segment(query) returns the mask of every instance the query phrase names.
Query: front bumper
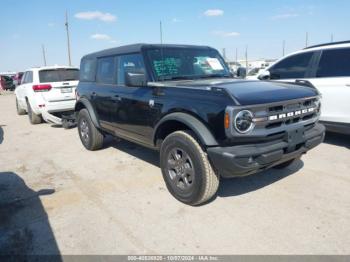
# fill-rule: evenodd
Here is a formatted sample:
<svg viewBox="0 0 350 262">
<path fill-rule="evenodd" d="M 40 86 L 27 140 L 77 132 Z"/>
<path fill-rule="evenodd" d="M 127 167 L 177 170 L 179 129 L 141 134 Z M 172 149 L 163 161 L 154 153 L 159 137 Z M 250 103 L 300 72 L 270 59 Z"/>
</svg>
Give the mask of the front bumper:
<svg viewBox="0 0 350 262">
<path fill-rule="evenodd" d="M 299 157 L 318 145 L 323 142 L 325 135 L 325 127 L 320 124 L 316 124 L 313 128 L 306 130 L 298 130 L 291 134 L 286 135 L 285 139 L 265 143 L 257 144 L 240 145 L 229 147 L 216 147 L 208 148 L 207 151 L 209 158 L 211 162 L 222 177 L 230 177 L 250 175 Z"/>
</svg>

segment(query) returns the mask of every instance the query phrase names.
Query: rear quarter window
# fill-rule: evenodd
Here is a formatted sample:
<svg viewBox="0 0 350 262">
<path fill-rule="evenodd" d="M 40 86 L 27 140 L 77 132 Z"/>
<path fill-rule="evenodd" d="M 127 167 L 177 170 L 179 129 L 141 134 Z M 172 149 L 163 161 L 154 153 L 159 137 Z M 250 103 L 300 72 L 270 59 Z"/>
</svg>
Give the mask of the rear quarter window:
<svg viewBox="0 0 350 262">
<path fill-rule="evenodd" d="M 80 72 L 80 81 L 87 82 L 94 82 L 95 80 L 96 64 L 95 59 L 84 59 L 81 61 Z"/>
</svg>

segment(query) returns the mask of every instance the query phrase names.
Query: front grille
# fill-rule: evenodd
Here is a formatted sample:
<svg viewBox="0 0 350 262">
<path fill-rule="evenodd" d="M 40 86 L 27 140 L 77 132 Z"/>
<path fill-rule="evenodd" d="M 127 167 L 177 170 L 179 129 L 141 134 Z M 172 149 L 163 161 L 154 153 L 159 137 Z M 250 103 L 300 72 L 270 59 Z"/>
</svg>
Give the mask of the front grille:
<svg viewBox="0 0 350 262">
<path fill-rule="evenodd" d="M 265 129 L 268 133 L 273 133 L 274 131 L 279 132 L 292 125 L 297 125 L 298 123 L 307 125 L 311 122 L 316 122 L 317 119 L 320 113 L 319 102 L 318 98 L 311 98 L 306 100 L 296 101 L 286 101 L 272 105 L 273 106 L 255 108 L 254 113 L 255 117 L 259 120 L 255 123 L 255 130 L 258 131 L 264 132 Z"/>
</svg>

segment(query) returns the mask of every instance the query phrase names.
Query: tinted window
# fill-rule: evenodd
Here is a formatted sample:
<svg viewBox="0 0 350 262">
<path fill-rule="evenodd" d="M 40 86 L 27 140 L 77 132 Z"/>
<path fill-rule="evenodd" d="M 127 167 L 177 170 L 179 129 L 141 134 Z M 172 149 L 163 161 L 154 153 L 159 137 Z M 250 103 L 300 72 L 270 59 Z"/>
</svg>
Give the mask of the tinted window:
<svg viewBox="0 0 350 262">
<path fill-rule="evenodd" d="M 322 54 L 317 73 L 317 77 L 333 77 L 346 76 L 350 76 L 350 48 L 346 49 L 342 49 L 326 50 L 322 52 Z"/>
<path fill-rule="evenodd" d="M 84 59 L 83 61 L 82 59 L 80 70 L 80 81 L 86 81 L 91 82 L 95 80 L 95 60 L 93 59 Z"/>
<path fill-rule="evenodd" d="M 106 57 L 104 58 L 99 58 L 97 64 L 97 74 L 96 78 L 97 82 L 105 84 L 112 84 L 116 82 L 114 81 L 115 75 L 115 58 L 113 57 Z"/>
<path fill-rule="evenodd" d="M 39 77 L 40 83 L 54 82 L 58 82 L 69 81 L 79 80 L 79 70 L 77 69 L 51 69 L 49 70 L 43 70 L 39 71 Z"/>
<path fill-rule="evenodd" d="M 130 54 L 132 55 L 127 55 L 119 56 L 118 59 L 118 75 L 117 79 L 118 85 L 125 85 L 125 73 L 128 72 L 134 72 L 145 73 L 145 69 L 143 59 L 141 55 L 139 54 Z"/>
<path fill-rule="evenodd" d="M 313 55 L 313 52 L 307 52 L 309 53 L 298 54 L 284 59 L 272 67 L 269 71 L 270 71 L 271 79 L 279 79 L 300 78 L 304 78 L 310 64 L 311 59 Z"/>
</svg>

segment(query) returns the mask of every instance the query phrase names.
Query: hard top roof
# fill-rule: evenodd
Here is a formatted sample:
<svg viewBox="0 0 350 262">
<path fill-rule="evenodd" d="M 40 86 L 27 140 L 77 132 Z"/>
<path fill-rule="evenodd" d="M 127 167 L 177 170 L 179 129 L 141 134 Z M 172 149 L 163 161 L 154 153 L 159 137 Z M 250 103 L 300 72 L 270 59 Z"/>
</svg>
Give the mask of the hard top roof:
<svg viewBox="0 0 350 262">
<path fill-rule="evenodd" d="M 214 49 L 212 48 L 207 46 L 187 45 L 165 44 L 151 44 L 139 43 L 137 44 L 127 45 L 114 48 L 107 49 L 97 52 L 92 53 L 84 56 L 83 58 L 87 58 L 102 57 L 112 55 L 124 54 L 141 52 L 142 49 L 151 48 L 185 48 L 206 49 Z"/>
</svg>

